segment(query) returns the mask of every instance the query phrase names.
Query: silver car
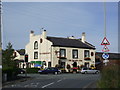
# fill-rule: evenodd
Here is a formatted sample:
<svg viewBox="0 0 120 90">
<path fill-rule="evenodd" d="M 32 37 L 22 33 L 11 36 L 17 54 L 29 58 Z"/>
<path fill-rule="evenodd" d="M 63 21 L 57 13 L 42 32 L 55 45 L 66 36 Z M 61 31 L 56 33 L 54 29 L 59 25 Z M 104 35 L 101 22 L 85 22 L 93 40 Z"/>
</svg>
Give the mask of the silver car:
<svg viewBox="0 0 120 90">
<path fill-rule="evenodd" d="M 92 73 L 97 74 L 101 72 L 98 70 L 93 69 L 89 68 L 82 68 L 81 73 L 83 74 Z"/>
</svg>

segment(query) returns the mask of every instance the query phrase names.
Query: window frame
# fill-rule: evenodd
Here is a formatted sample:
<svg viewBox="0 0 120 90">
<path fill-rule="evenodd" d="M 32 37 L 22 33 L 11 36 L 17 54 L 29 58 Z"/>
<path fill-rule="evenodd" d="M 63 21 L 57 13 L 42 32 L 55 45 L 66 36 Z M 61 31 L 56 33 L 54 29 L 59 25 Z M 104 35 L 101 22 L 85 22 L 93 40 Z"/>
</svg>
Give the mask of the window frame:
<svg viewBox="0 0 120 90">
<path fill-rule="evenodd" d="M 66 57 L 66 49 L 60 49 L 60 57 Z M 61 51 L 63 50 L 64 52 L 64 56 L 61 55 Z"/>
<path fill-rule="evenodd" d="M 77 49 L 73 49 L 72 52 L 72 58 L 74 59 L 78 59 L 78 50 Z M 77 50 L 77 57 L 75 57 L 74 52 L 76 52 Z"/>
<path fill-rule="evenodd" d="M 84 50 L 84 58 L 89 58 L 90 56 L 90 51 L 88 50 Z M 87 57 L 86 52 L 88 52 L 88 56 Z"/>
<path fill-rule="evenodd" d="M 39 52 L 34 52 L 34 59 L 38 59 L 38 53 Z M 37 53 L 37 57 L 35 56 L 36 54 Z"/>
<path fill-rule="evenodd" d="M 35 41 L 34 44 L 34 49 L 38 49 L 38 41 Z M 37 47 L 36 45 L 37 43 Z"/>
</svg>

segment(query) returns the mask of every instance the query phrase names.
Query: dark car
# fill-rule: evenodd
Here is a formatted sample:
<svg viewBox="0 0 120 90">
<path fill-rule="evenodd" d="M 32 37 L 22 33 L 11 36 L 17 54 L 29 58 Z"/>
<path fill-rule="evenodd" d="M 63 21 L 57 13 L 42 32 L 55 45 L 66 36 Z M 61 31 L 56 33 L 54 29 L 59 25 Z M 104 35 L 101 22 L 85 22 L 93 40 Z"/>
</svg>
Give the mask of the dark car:
<svg viewBox="0 0 120 90">
<path fill-rule="evenodd" d="M 61 72 L 62 71 L 55 67 L 50 67 L 48 68 L 47 68 L 43 70 L 41 70 L 37 71 L 41 74 L 46 74 L 50 73 L 55 74 L 60 74 Z"/>
<path fill-rule="evenodd" d="M 24 71 L 26 70 L 19 68 L 17 72 L 19 74 L 24 74 L 26 72 Z"/>
</svg>

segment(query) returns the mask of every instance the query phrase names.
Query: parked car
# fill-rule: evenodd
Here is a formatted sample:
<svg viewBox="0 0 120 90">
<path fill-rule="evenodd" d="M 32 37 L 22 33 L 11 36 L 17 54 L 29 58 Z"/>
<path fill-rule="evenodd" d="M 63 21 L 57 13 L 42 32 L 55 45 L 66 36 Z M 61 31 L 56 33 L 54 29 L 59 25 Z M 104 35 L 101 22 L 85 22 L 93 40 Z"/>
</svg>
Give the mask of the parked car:
<svg viewBox="0 0 120 90">
<path fill-rule="evenodd" d="M 43 70 L 39 70 L 37 71 L 41 74 L 46 74 L 50 73 L 55 74 L 60 74 L 61 72 L 62 71 L 55 67 L 48 67 L 50 68 L 46 68 Z"/>
<path fill-rule="evenodd" d="M 81 71 L 82 74 L 92 73 L 96 74 L 100 73 L 100 71 L 95 69 L 87 68 L 82 68 Z"/>
<path fill-rule="evenodd" d="M 23 69 L 19 68 L 17 72 L 19 74 L 24 74 L 26 71 Z"/>
</svg>

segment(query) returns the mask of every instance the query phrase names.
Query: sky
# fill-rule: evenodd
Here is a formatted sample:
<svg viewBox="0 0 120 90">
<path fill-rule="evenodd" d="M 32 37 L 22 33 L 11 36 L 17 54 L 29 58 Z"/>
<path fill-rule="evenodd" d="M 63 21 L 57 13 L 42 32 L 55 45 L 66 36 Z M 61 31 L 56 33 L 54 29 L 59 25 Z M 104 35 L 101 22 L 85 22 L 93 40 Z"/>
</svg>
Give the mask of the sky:
<svg viewBox="0 0 120 90">
<path fill-rule="evenodd" d="M 29 35 L 31 30 L 34 30 L 35 34 L 41 34 L 41 28 L 44 27 L 47 31 L 47 35 L 49 36 L 60 37 L 64 37 L 73 36 L 78 39 L 79 38 L 81 38 L 82 32 L 86 32 L 86 40 L 92 44 L 96 47 L 96 51 L 102 51 L 103 47 L 102 45 L 101 47 L 101 43 L 104 37 L 104 9 L 103 2 L 3 2 L 2 12 L 2 16 L 3 20 L 2 19 L 3 25 L 3 49 L 5 49 L 8 42 L 10 42 L 13 44 L 13 48 L 17 50 L 18 49 L 24 49 L 26 44 L 29 42 Z M 108 47 L 110 50 L 110 52 L 118 52 L 118 3 L 116 2 L 107 2 L 106 5 L 106 19 L 107 37 L 108 41 L 109 39 L 110 44 Z"/>
</svg>

